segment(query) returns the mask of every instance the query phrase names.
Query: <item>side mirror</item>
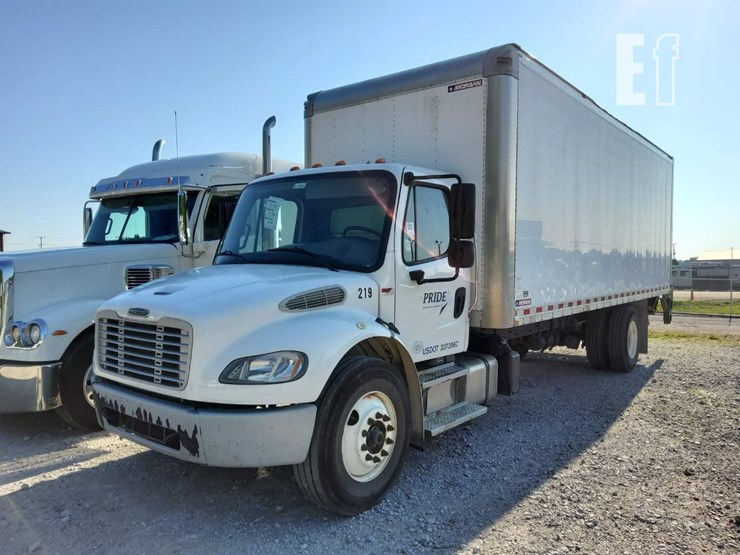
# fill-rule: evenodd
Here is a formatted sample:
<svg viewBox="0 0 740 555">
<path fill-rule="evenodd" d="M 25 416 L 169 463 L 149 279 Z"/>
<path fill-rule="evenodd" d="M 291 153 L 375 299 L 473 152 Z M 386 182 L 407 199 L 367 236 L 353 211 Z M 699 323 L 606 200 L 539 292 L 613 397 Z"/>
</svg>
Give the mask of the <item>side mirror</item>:
<svg viewBox="0 0 740 555">
<path fill-rule="evenodd" d="M 92 223 L 93 215 L 92 208 L 85 206 L 83 210 L 83 241 L 87 235 Z"/>
<path fill-rule="evenodd" d="M 190 244 L 190 231 L 188 223 L 188 213 L 187 209 L 188 197 L 186 191 L 180 190 L 177 195 L 178 221 L 178 229 L 179 239 L 182 245 L 186 245 Z"/>
<path fill-rule="evenodd" d="M 475 261 L 475 246 L 472 241 L 456 239 L 451 239 L 448 251 L 448 262 L 449 266 L 457 269 L 464 268 L 469 268 L 473 266 Z"/>
<path fill-rule="evenodd" d="M 473 239 L 475 232 L 475 185 L 470 183 L 458 183 L 451 186 L 451 237 L 459 239 Z"/>
</svg>

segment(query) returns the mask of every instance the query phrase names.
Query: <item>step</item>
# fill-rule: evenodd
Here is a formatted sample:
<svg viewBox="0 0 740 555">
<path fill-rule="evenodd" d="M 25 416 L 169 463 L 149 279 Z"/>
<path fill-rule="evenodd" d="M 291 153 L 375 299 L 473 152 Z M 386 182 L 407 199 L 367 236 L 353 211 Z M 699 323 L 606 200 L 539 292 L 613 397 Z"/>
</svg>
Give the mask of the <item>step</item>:
<svg viewBox="0 0 740 555">
<path fill-rule="evenodd" d="M 423 389 L 428 389 L 440 383 L 446 382 L 468 374 L 470 370 L 468 367 L 451 362 L 419 372 L 419 379 Z"/>
<path fill-rule="evenodd" d="M 424 424 L 425 431 L 427 435 L 433 437 L 473 419 L 486 413 L 488 409 L 484 406 L 466 402 L 462 402 L 443 409 L 424 418 Z"/>
</svg>

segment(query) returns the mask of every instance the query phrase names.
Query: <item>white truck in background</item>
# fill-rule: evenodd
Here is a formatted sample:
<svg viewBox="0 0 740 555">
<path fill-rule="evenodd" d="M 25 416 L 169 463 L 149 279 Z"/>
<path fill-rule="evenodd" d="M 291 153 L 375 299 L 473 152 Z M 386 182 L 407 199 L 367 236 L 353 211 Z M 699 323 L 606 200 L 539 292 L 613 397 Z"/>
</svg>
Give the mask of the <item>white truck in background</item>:
<svg viewBox="0 0 740 555">
<path fill-rule="evenodd" d="M 484 414 L 495 394 L 517 392 L 520 354 L 553 346 L 586 347 L 589 362 L 597 368 L 628 372 L 647 349 L 647 315 L 661 302 L 669 320 L 673 159 L 518 47 L 506 46 L 308 96 L 305 108 L 306 169 L 256 180 L 241 196 L 214 265 L 148 284 L 107 301 L 97 312 L 93 391 L 99 420 L 103 428 L 170 456 L 204 465 L 238 467 L 293 465 L 297 481 L 308 498 L 328 510 L 350 515 L 369 509 L 382 498 L 399 474 L 408 445 L 423 449 L 427 439 Z"/>
<path fill-rule="evenodd" d="M 167 160 L 158 159 L 163 141 L 155 143 L 151 162 L 133 166 L 115 177 L 101 180 L 91 190 L 84 212 L 85 239 L 82 247 L 6 253 L 0 255 L 0 414 L 55 409 L 68 424 L 85 429 L 99 429 L 92 401 L 90 384 L 95 310 L 102 302 L 119 293 L 156 278 L 199 266 L 210 265 L 239 195 L 246 185 L 271 167 L 270 131 L 275 122 L 274 116 L 266 121 L 263 131 L 263 154 L 224 153 L 190 156 Z M 181 190 L 184 195 L 182 209 L 188 212 L 191 223 L 185 237 L 178 237 L 178 194 Z M 275 170 L 287 170 L 291 163 L 275 159 Z M 91 201 L 100 205 L 92 218 Z"/>
</svg>

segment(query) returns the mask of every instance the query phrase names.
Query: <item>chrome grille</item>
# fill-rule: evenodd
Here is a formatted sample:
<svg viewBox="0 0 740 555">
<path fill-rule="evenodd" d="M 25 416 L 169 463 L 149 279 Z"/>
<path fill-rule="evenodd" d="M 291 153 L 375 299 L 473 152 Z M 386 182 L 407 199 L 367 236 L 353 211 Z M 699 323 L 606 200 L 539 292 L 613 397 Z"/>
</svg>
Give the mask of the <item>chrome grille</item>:
<svg viewBox="0 0 740 555">
<path fill-rule="evenodd" d="M 177 389 L 184 388 L 188 376 L 192 342 L 192 333 L 188 325 L 183 322 L 169 320 L 153 323 L 124 320 L 112 313 L 111 317 L 99 317 L 97 332 L 98 364 L 101 370 L 141 381 Z"/>
<path fill-rule="evenodd" d="M 326 288 L 318 289 L 295 295 L 284 300 L 280 305 L 281 310 L 288 311 L 298 311 L 307 310 L 339 304 L 343 303 L 346 297 L 346 292 L 341 286 L 333 286 Z"/>
<path fill-rule="evenodd" d="M 126 269 L 126 289 L 129 290 L 152 280 L 152 267 L 130 267 Z"/>
</svg>

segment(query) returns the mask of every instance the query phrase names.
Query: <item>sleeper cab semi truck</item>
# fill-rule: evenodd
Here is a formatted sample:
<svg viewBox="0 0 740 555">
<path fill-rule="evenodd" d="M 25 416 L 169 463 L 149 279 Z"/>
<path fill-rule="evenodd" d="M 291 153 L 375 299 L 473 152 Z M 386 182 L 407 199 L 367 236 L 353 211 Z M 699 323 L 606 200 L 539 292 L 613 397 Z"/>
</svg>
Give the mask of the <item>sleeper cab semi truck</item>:
<svg viewBox="0 0 740 555">
<path fill-rule="evenodd" d="M 95 311 L 102 302 L 119 293 L 161 276 L 211 263 L 239 194 L 248 182 L 267 172 L 264 166 L 270 168 L 269 141 L 274 119 L 270 118 L 263 129 L 263 155 L 230 153 L 190 156 L 168 160 L 160 159 L 161 140 L 155 144 L 151 162 L 133 166 L 115 177 L 102 180 L 91 189 L 84 213 L 85 238 L 82 247 L 0 254 L 0 413 L 29 412 L 55 409 L 68 424 L 85 429 L 99 429 L 92 401 L 90 384 Z M 191 225 L 178 237 L 178 191 L 183 193 L 181 211 L 189 213 Z M 289 163 L 275 159 L 275 169 L 288 169 Z M 90 202 L 99 204 L 94 219 Z"/>
<path fill-rule="evenodd" d="M 376 505 L 398 476 L 408 445 L 423 449 L 428 439 L 485 413 L 496 392 L 517 392 L 520 355 L 527 349 L 585 345 L 589 362 L 599 369 L 627 372 L 647 348 L 647 316 L 661 300 L 670 309 L 672 158 L 515 45 L 506 46 L 311 95 L 305 105 L 306 169 L 259 179 L 242 193 L 214 265 L 173 276 L 124 293 L 102 305 L 97 314 L 93 389 L 99 422 L 108 430 L 170 456 L 205 465 L 235 467 L 294 465 L 296 480 L 308 498 L 330 511 L 352 515 Z"/>
</svg>

